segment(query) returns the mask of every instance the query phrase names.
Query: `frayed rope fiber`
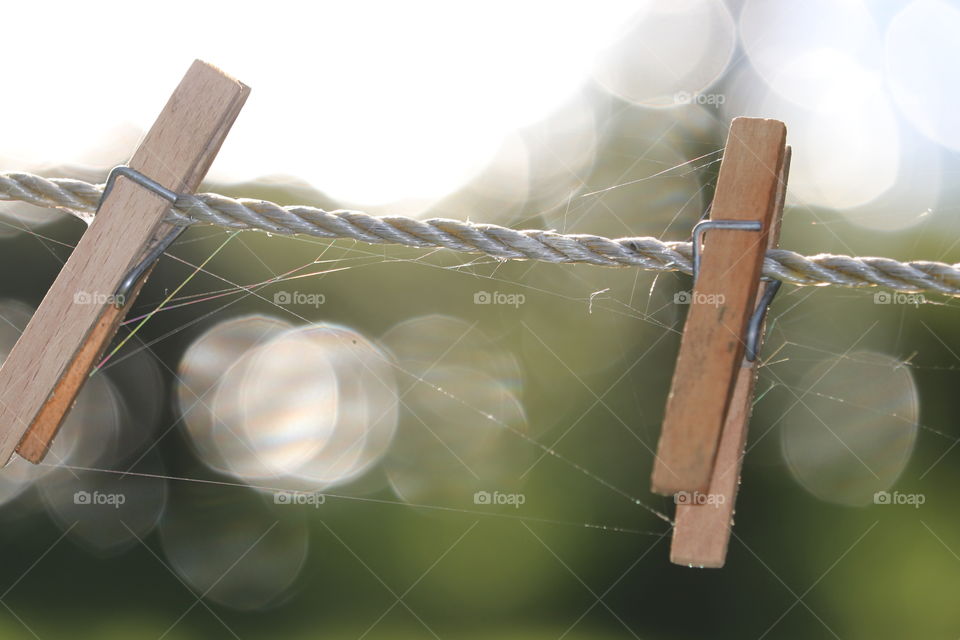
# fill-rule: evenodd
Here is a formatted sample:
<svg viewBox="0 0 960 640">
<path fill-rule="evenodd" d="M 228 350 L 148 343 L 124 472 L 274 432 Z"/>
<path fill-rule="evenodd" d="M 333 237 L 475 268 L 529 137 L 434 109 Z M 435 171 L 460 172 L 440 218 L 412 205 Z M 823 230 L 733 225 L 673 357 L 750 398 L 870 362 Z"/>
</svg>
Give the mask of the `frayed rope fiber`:
<svg viewBox="0 0 960 640">
<path fill-rule="evenodd" d="M 308 206 L 282 206 L 264 200 L 238 199 L 207 193 L 182 196 L 170 210 L 167 221 L 180 225 L 203 223 L 234 229 L 250 229 L 285 235 L 304 234 L 328 239 L 347 238 L 373 244 L 394 244 L 420 248 L 444 248 L 460 252 L 484 254 L 500 260 L 533 260 L 557 263 L 583 263 L 605 266 L 630 266 L 648 270 L 691 272 L 691 242 L 665 242 L 652 237 L 608 238 L 584 234 L 564 234 L 546 230 L 517 230 L 495 225 L 440 218 L 423 220 L 394 216 L 375 216 L 351 210 L 328 211 Z M 763 276 L 801 286 L 882 287 L 905 293 L 935 293 L 960 297 L 960 265 L 929 261 L 901 262 L 883 257 L 856 257 L 828 254 L 806 256 L 776 248 L 765 255 Z M 39 206 L 66 210 L 89 220 L 96 211 L 104 186 L 73 179 L 52 179 L 21 172 L 0 172 L 0 201 L 20 201 Z"/>
</svg>

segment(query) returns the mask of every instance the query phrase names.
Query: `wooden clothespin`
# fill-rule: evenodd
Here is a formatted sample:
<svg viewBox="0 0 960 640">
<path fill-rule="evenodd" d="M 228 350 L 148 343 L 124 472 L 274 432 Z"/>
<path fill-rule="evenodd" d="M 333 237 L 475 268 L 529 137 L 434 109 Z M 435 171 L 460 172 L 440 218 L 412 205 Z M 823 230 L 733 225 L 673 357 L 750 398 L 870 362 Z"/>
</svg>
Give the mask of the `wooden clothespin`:
<svg viewBox="0 0 960 640">
<path fill-rule="evenodd" d="M 92 369 L 108 345 L 159 256 L 182 229 L 162 221 L 178 194 L 192 193 L 201 182 L 249 94 L 249 88 L 210 65 L 195 60 L 126 167 L 112 171 L 96 215 L 0 369 L 0 462 L 7 462 L 15 450 L 33 463 L 40 462 Z"/>
<path fill-rule="evenodd" d="M 757 375 L 758 359 L 745 360 L 739 372 L 730 401 L 705 502 L 697 503 L 696 499 L 677 506 L 671 548 L 671 561 L 677 564 L 707 568 L 719 568 L 724 565 L 732 529 L 736 501 Z M 768 246 L 773 249 L 777 246 L 780 218 L 789 170 L 790 150 L 787 146 L 774 218 L 769 235 Z M 779 286 L 779 282 L 768 282 L 757 305 L 757 318 L 759 322 Z M 758 324 L 756 337 L 758 350 L 761 345 L 763 326 Z"/>
<path fill-rule="evenodd" d="M 772 281 L 762 287 L 760 276 L 765 251 L 777 244 L 789 162 L 789 148 L 785 146 L 786 129 L 780 121 L 738 117 L 731 124 L 709 221 L 700 223 L 694 233 L 694 287 L 666 411 L 652 478 L 653 491 L 686 498 L 679 500 L 670 559 L 676 563 L 708 567 L 724 565 L 747 427 L 752 407 L 758 352 L 762 336 L 764 315 L 780 284 Z M 711 229 L 710 239 L 698 256 L 704 230 Z"/>
</svg>

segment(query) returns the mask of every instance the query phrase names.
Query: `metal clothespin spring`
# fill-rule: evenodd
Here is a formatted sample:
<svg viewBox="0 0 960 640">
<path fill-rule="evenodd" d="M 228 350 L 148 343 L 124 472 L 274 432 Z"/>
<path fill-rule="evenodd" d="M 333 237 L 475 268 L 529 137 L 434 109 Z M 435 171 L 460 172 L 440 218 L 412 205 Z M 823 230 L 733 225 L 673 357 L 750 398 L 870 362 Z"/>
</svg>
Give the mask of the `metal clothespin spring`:
<svg viewBox="0 0 960 640">
<path fill-rule="evenodd" d="M 750 363 L 755 361 L 759 350 L 760 330 L 770 305 L 781 285 L 780 281 L 767 278 L 761 278 L 766 284 L 758 305 L 752 314 L 748 323 L 745 339 L 745 360 Z M 703 234 L 710 229 L 718 229 L 760 232 L 763 225 L 758 221 L 721 220 L 704 220 L 695 225 L 692 235 L 692 274 L 695 283 L 699 274 L 700 266 L 700 256 Z"/>
<path fill-rule="evenodd" d="M 782 285 L 782 281 L 764 278 L 760 278 L 766 283 L 760 300 L 749 321 L 747 330 L 745 352 L 745 358 L 747 362 L 754 362 L 758 356 L 761 328 L 772 301 Z"/>
<path fill-rule="evenodd" d="M 159 258 L 185 229 L 187 226 L 177 226 L 163 237 L 156 241 L 141 261 L 129 271 L 117 289 L 114 296 L 114 303 L 117 308 L 122 308 L 126 303 L 130 292 L 143 275 Z M 109 175 L 97 209 L 98 213 L 100 207 L 112 190 L 118 177 L 122 176 L 129 179 L 173 204 L 177 201 L 179 194 L 167 188 L 150 178 L 128 166 L 121 165 L 112 169 Z"/>
</svg>

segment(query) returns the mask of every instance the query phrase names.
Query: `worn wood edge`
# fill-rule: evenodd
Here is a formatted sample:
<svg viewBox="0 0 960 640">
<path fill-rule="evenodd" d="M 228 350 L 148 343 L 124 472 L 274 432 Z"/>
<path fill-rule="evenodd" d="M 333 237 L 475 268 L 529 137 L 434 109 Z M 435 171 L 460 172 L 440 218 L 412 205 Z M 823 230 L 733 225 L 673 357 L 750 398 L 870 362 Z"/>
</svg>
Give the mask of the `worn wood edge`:
<svg viewBox="0 0 960 640">
<path fill-rule="evenodd" d="M 740 328 L 732 332 L 741 338 L 734 341 L 735 351 L 729 354 L 729 375 L 714 383 L 715 401 L 708 401 L 699 396 L 694 400 L 687 397 L 692 387 L 699 391 L 703 388 L 700 384 L 691 385 L 687 377 L 694 373 L 700 380 L 704 370 L 702 353 L 690 353 L 704 336 L 693 336 L 690 327 L 705 325 L 701 317 L 708 312 L 700 305 L 693 305 L 688 314 L 665 412 L 664 420 L 651 479 L 652 492 L 672 496 L 680 492 L 705 492 L 708 487 L 724 421 L 743 351 L 743 337 L 750 312 L 740 311 Z M 763 209 L 757 211 L 757 216 L 766 223 L 755 243 L 750 245 L 750 271 L 752 281 L 759 281 L 763 258 L 763 249 L 768 238 L 785 150 L 786 129 L 781 121 L 755 118 L 736 118 L 731 124 L 725 155 L 733 170 L 749 156 L 731 157 L 728 151 L 738 149 L 745 154 L 744 127 L 761 127 L 770 128 L 766 135 L 777 137 L 778 144 L 773 167 L 768 167 L 774 179 L 763 185 Z M 714 199 L 714 216 L 718 219 L 731 217 L 715 205 L 720 199 L 723 209 L 734 209 L 727 200 L 744 190 L 745 184 L 732 177 L 723 181 L 724 168 L 721 164 L 721 184 Z M 757 287 L 744 292 L 744 309 L 753 309 L 756 303 Z M 716 420 L 689 419 L 690 407 L 696 407 L 698 412 L 709 411 Z M 693 296 L 704 295 L 702 288 L 709 278 L 701 276 L 693 288 Z M 709 251 L 704 250 L 703 269 L 714 271 Z M 727 313 L 731 305 L 726 310 L 716 312 L 710 327 Z"/>
<path fill-rule="evenodd" d="M 723 431 L 705 503 L 698 504 L 694 501 L 677 505 L 671 541 L 670 560 L 675 564 L 700 568 L 721 568 L 725 565 L 732 530 L 749 423 L 752 413 L 754 392 L 760 362 L 759 358 L 751 363 L 745 363 L 738 375 Z M 779 243 L 779 234 L 792 154 L 791 148 L 786 146 L 775 212 L 768 239 L 768 248 L 776 248 Z M 760 328 L 761 347 L 766 322 Z M 722 504 L 717 505 L 716 496 L 723 496 Z"/>
<path fill-rule="evenodd" d="M 22 457 L 36 464 L 44 459 L 52 442 L 75 403 L 77 396 L 93 367 L 105 351 L 152 270 L 152 265 L 129 293 L 123 307 L 106 306 L 60 374 L 58 381 L 16 444 L 14 450 Z M 182 178 L 176 178 L 178 184 L 171 184 L 169 178 L 148 176 L 176 191 L 192 193 L 199 185 L 219 150 L 250 93 L 250 88 L 216 67 L 200 60 L 195 60 L 162 110 L 158 120 L 134 155 L 128 166 L 138 170 L 145 154 L 152 154 L 147 143 L 157 126 L 163 126 L 162 117 L 176 112 L 172 107 L 183 84 L 194 74 L 213 74 L 218 81 L 227 81 L 236 85 L 236 92 L 219 118 L 219 123 Z M 159 221 L 149 235 L 152 241 L 165 235 L 173 226 Z M 150 249 L 147 245 L 131 260 L 128 269 L 133 268 Z M 111 195 L 111 199 L 124 189 L 125 178 L 120 177 Z M 129 183 L 128 188 L 142 189 L 137 185 Z M 8 463 L 13 454 L 12 450 L 4 462 Z M 145 192 L 149 197 L 158 198 L 155 194 Z"/>
<path fill-rule="evenodd" d="M 54 438 L 74 405 L 80 390 L 87 379 L 95 364 L 100 360 L 126 314 L 126 310 L 111 306 L 105 309 L 86 339 L 72 359 L 60 380 L 20 440 L 15 450 L 23 458 L 36 464 L 44 459 Z M 148 274 L 144 274 L 128 295 L 130 302 L 135 299 L 146 280 Z"/>
</svg>

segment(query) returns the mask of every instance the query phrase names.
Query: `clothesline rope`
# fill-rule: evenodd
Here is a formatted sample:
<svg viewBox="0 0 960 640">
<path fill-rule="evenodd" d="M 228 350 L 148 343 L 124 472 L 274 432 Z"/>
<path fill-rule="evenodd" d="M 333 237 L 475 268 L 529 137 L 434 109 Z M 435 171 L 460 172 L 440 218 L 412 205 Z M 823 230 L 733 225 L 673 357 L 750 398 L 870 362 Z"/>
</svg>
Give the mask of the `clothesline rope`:
<svg viewBox="0 0 960 640">
<path fill-rule="evenodd" d="M 584 263 L 605 266 L 631 266 L 647 270 L 691 272 L 691 243 L 663 241 L 652 237 L 608 238 L 584 234 L 565 234 L 547 230 L 518 230 L 496 225 L 440 218 L 422 220 L 396 216 L 377 216 L 350 210 L 327 211 L 310 206 L 282 206 L 264 200 L 238 199 L 206 193 L 182 196 L 170 210 L 167 221 L 181 225 L 204 223 L 232 229 L 247 229 L 287 235 L 302 234 L 331 239 L 346 238 L 373 244 L 394 244 L 420 248 L 445 248 L 460 252 L 484 254 L 500 260 L 535 260 L 556 263 Z M 806 256 L 776 248 L 765 255 L 763 276 L 801 286 L 882 287 L 905 293 L 936 293 L 960 297 L 960 265 L 929 261 L 900 261 L 879 257 L 857 257 L 829 254 Z M 74 179 L 48 178 L 21 172 L 0 172 L 0 201 L 20 201 L 39 206 L 66 210 L 88 221 L 95 212 L 104 186 Z"/>
</svg>

